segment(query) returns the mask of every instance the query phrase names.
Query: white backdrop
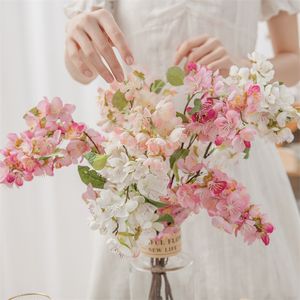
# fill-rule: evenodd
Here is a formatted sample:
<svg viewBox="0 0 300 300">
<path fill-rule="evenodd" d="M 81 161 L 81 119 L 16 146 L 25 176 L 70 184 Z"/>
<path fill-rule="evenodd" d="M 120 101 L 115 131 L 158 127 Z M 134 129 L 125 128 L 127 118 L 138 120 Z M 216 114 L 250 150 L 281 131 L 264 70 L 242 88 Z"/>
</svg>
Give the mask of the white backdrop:
<svg viewBox="0 0 300 300">
<path fill-rule="evenodd" d="M 84 188 L 73 168 L 59 170 L 54 178 L 39 178 L 20 189 L 8 189 L 0 186 L 0 298 L 4 299 L 20 293 L 32 291 L 43 291 L 58 300 L 85 299 L 92 262 L 94 244 L 97 240 L 97 234 L 90 231 L 87 225 L 88 212 L 80 197 Z M 87 86 L 81 86 L 69 77 L 64 67 L 63 57 L 64 29 L 63 0 L 28 1 L 24 0 L 0 0 L 0 139 L 0 145 L 4 146 L 5 136 L 8 132 L 22 130 L 24 123 L 21 117 L 25 111 L 32 107 L 44 96 L 58 96 L 77 105 L 76 117 L 93 125 L 96 121 L 95 103 L 96 89 L 100 82 Z M 266 40 L 266 27 L 260 27 L 259 51 L 270 54 L 270 46 Z"/>
</svg>

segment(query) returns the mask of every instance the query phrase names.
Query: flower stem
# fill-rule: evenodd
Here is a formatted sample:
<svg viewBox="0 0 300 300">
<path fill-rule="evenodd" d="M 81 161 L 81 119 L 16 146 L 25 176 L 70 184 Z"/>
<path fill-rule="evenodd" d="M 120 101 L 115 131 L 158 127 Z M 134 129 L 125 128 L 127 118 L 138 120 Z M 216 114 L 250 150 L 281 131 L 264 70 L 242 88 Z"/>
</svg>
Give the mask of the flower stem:
<svg viewBox="0 0 300 300">
<path fill-rule="evenodd" d="M 99 154 L 101 154 L 101 150 L 100 152 L 96 144 L 93 140 L 89 135 L 88 133 L 84 131 L 84 135 L 89 139 L 94 146 L 96 150 L 98 153 Z"/>
<path fill-rule="evenodd" d="M 151 267 L 155 270 L 158 266 L 161 270 L 161 272 L 157 272 L 157 271 L 158 270 L 152 271 L 152 277 L 151 286 L 148 298 L 148 300 L 162 300 L 163 298 L 161 294 L 162 293 L 162 289 L 163 283 L 162 279 L 164 279 L 165 287 L 164 285 L 165 295 L 165 300 L 174 300 L 170 283 L 168 279 L 167 274 L 164 269 L 167 264 L 168 260 L 168 258 L 151 258 Z"/>
<path fill-rule="evenodd" d="M 209 151 L 212 145 L 212 143 L 211 141 L 208 145 L 204 154 L 204 159 L 205 159 L 210 155 Z"/>
</svg>

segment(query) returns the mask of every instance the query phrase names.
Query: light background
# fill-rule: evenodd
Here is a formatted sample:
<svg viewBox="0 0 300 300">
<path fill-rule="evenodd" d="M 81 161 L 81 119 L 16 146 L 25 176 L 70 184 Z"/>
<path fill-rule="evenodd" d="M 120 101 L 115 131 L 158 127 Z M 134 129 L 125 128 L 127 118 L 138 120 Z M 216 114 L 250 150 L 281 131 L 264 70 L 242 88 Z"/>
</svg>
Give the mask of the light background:
<svg viewBox="0 0 300 300">
<path fill-rule="evenodd" d="M 90 230 L 87 225 L 88 212 L 80 197 L 84 189 L 73 167 L 59 170 L 54 178 L 38 178 L 21 189 L 8 189 L 0 186 L 0 299 L 4 299 L 23 292 L 42 291 L 50 295 L 55 299 L 85 299 L 93 258 L 94 243 L 98 241 L 98 235 Z M 63 54 L 65 18 L 63 14 L 64 1 L 53 0 L 43 1 L 18 1 L 0 0 L 0 145 L 4 145 L 6 133 L 22 131 L 24 124 L 22 117 L 23 113 L 34 105 L 44 96 L 52 97 L 59 96 L 67 102 L 74 103 L 77 107 L 76 118 L 93 126 L 96 122 L 95 99 L 97 87 L 104 83 L 99 81 L 88 86 L 81 86 L 70 78 L 64 67 Z M 270 56 L 272 52 L 267 36 L 267 29 L 264 23 L 259 25 L 258 51 Z"/>
</svg>

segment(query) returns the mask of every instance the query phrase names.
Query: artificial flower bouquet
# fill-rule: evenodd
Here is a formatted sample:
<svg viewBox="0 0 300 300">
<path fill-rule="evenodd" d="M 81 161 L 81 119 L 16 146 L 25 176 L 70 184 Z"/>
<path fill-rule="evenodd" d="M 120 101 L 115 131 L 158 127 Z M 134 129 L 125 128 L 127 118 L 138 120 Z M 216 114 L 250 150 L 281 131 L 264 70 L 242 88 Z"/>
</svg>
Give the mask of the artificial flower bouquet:
<svg viewBox="0 0 300 300">
<path fill-rule="evenodd" d="M 255 204 L 251 202 L 244 186 L 225 173 L 227 165 L 251 156 L 251 147 L 257 137 L 276 143 L 289 142 L 294 138 L 286 124 L 289 120 L 296 119 L 300 128 L 300 114 L 293 107 L 293 97 L 283 83 L 271 82 L 274 74 L 272 64 L 254 52 L 249 58 L 252 64 L 251 68 L 232 67 L 229 76 L 225 78 L 201 65 L 189 62 L 187 75 L 180 67 L 169 67 L 165 79 L 154 78 L 134 69 L 123 83 L 114 83 L 106 90 L 99 89 L 100 130 L 96 131 L 73 119 L 74 105 L 64 104 L 58 97 L 52 100 L 44 99 L 23 116 L 29 129 L 19 134 L 9 134 L 7 146 L 1 152 L 3 158 L 0 162 L 0 183 L 9 186 L 19 186 L 39 175 L 53 175 L 55 169 L 79 163 L 78 170 L 81 180 L 88 186 L 83 198 L 91 213 L 90 227 L 106 235 L 108 246 L 121 256 L 138 256 L 140 249 L 154 239 L 159 239 L 177 230 L 185 219 L 203 209 L 207 211 L 213 225 L 229 233 L 242 236 L 249 245 L 257 239 L 268 245 L 273 226 Z"/>
</svg>

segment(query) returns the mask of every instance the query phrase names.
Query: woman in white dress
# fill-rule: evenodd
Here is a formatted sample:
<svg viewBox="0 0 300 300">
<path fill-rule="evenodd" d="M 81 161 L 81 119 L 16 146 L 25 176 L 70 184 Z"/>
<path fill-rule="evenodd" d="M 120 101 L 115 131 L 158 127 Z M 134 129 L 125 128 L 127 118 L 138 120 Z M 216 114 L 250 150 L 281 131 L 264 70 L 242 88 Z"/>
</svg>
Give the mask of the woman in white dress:
<svg viewBox="0 0 300 300">
<path fill-rule="evenodd" d="M 247 54 L 255 49 L 258 20 L 267 19 L 275 55 L 272 61 L 275 67 L 277 79 L 291 85 L 300 80 L 300 62 L 296 14 L 300 9 L 300 0 L 141 0 L 132 0 L 106 1 L 87 0 L 73 2 L 67 8 L 67 14 L 72 17 L 67 26 L 66 53 L 66 65 L 73 78 L 82 83 L 87 83 L 95 79 L 98 74 L 108 82 L 114 79 L 122 80 L 124 76 L 119 62 L 112 51 L 111 46 L 115 46 L 119 51 L 123 60 L 128 64 L 136 63 L 144 66 L 153 73 L 160 74 L 174 63 L 179 63 L 185 58 L 205 64 L 214 69 L 220 68 L 224 74 L 232 64 L 247 65 Z M 258 243 L 251 246 L 245 245 L 242 241 L 213 228 L 205 213 L 195 216 L 187 221 L 183 227 L 184 249 L 192 254 L 195 264 L 194 278 L 196 290 L 195 300 L 233 300 L 243 298 L 255 300 L 300 300 L 300 220 L 291 188 L 277 152 L 275 146 L 258 140 L 254 146 L 251 157 L 232 170 L 232 175 L 246 185 L 253 201 L 260 204 L 275 225 L 276 230 L 272 236 L 270 245 L 266 247 Z M 109 300 L 129 299 L 129 270 L 127 261 L 121 261 L 107 250 L 104 240 L 101 236 L 96 253 L 95 266 L 91 280 L 89 299 Z M 113 13 L 100 9 L 106 5 L 113 9 Z M 107 62 L 109 68 L 102 63 L 101 58 Z"/>
</svg>

